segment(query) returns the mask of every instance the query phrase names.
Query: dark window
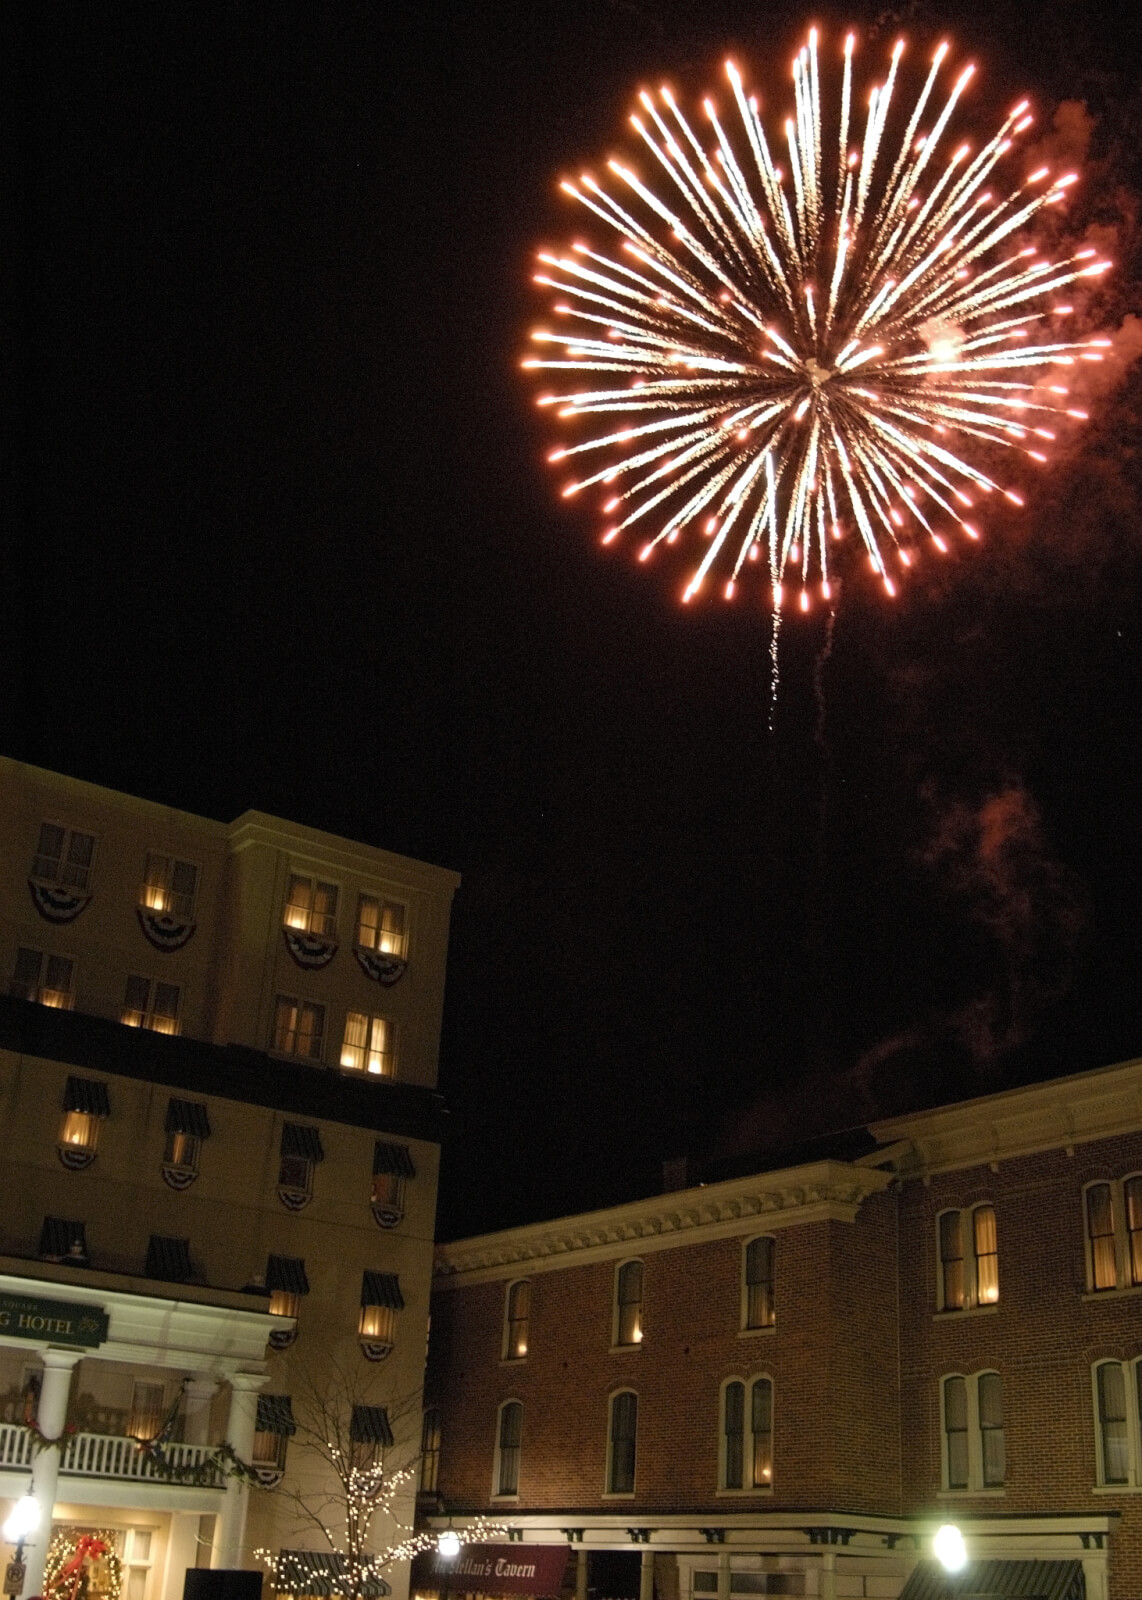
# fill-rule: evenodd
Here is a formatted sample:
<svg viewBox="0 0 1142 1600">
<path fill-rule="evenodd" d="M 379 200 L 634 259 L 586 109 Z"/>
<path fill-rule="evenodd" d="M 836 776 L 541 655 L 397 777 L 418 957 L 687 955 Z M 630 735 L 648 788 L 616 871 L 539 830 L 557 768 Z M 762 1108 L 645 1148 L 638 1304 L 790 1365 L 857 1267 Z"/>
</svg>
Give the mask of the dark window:
<svg viewBox="0 0 1142 1600">
<path fill-rule="evenodd" d="M 1142 1284 L 1142 1177 L 1133 1177 L 1124 1183 L 1124 1189 L 1130 1281 L 1135 1285 Z"/>
<path fill-rule="evenodd" d="M 149 1241 L 144 1270 L 147 1277 L 173 1283 L 189 1281 L 192 1270 L 188 1239 L 151 1235 Z"/>
<path fill-rule="evenodd" d="M 1114 1213 L 1110 1183 L 1098 1183 L 1090 1186 L 1086 1192 L 1087 1229 L 1091 1256 L 1092 1288 L 1096 1290 L 1113 1289 L 1117 1284 Z"/>
<path fill-rule="evenodd" d="M 610 1468 L 608 1482 L 608 1493 L 633 1493 L 635 1477 L 638 1399 L 636 1393 L 625 1391 L 612 1397 L 610 1412 Z"/>
<path fill-rule="evenodd" d="M 942 1303 L 944 1309 L 962 1309 L 965 1302 L 965 1278 L 962 1239 L 962 1219 L 959 1211 L 949 1211 L 942 1214 L 939 1228 L 941 1263 Z"/>
<path fill-rule="evenodd" d="M 967 1488 L 969 1481 L 969 1446 L 967 1392 L 966 1380 L 960 1376 L 946 1378 L 944 1385 L 944 1416 L 947 1468 L 947 1485 L 948 1489 Z"/>
<path fill-rule="evenodd" d="M 744 1426 L 745 1384 L 739 1381 L 727 1383 L 724 1390 L 723 1408 L 724 1459 L 723 1486 L 728 1489 L 741 1489 L 743 1485 L 744 1457 Z"/>
<path fill-rule="evenodd" d="M 441 1417 L 439 1407 L 429 1407 L 423 1413 L 419 1489 L 421 1493 L 436 1493 L 438 1486 L 441 1442 Z"/>
<path fill-rule="evenodd" d="M 38 1253 L 43 1259 L 53 1262 L 68 1262 L 78 1265 L 87 1265 L 88 1259 L 84 1222 L 61 1219 L 53 1216 L 45 1216 L 42 1226 Z"/>
<path fill-rule="evenodd" d="M 1105 1362 L 1097 1368 L 1098 1409 L 1103 1475 L 1105 1484 L 1126 1484 L 1129 1480 L 1129 1453 L 1127 1419 L 1125 1370 L 1122 1364 L 1117 1362 Z"/>
<path fill-rule="evenodd" d="M 360 1404 L 354 1404 L 352 1411 L 350 1426 L 350 1440 L 354 1443 L 382 1449 L 391 1447 L 395 1442 L 385 1407 Z"/>
<path fill-rule="evenodd" d="M 978 1380 L 978 1398 L 982 1453 L 982 1482 L 985 1487 L 1002 1487 L 1005 1482 L 1005 1442 L 1002 1382 L 999 1373 L 982 1373 Z"/>
<path fill-rule="evenodd" d="M 774 1258 L 774 1239 L 767 1237 L 761 1237 L 751 1241 L 747 1247 L 745 1257 L 746 1293 L 746 1327 L 751 1329 L 773 1326 L 775 1319 L 773 1262 Z"/>
<path fill-rule="evenodd" d="M 521 1436 L 522 1432 L 522 1404 L 516 1400 L 504 1404 L 500 1409 L 498 1447 L 497 1495 L 518 1495 Z"/>
</svg>

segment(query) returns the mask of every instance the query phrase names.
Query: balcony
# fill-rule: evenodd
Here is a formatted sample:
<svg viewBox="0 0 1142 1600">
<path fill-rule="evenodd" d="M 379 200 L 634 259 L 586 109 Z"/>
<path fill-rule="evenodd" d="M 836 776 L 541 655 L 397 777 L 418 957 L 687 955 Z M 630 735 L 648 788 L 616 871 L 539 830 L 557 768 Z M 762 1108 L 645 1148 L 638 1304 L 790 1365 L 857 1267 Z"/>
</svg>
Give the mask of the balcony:
<svg viewBox="0 0 1142 1600">
<path fill-rule="evenodd" d="M 171 1488 L 181 1487 L 164 1476 L 132 1437 L 84 1432 L 67 1436 L 63 1445 L 60 1467 L 61 1478 L 68 1477 L 159 1485 Z M 36 1453 L 34 1435 L 28 1427 L 5 1423 L 0 1425 L 0 1472 L 30 1470 Z M 164 1458 L 176 1468 L 197 1466 L 212 1456 L 215 1446 L 171 1443 L 164 1446 Z M 212 1487 L 215 1491 L 223 1487 L 223 1474 L 218 1472 Z"/>
</svg>

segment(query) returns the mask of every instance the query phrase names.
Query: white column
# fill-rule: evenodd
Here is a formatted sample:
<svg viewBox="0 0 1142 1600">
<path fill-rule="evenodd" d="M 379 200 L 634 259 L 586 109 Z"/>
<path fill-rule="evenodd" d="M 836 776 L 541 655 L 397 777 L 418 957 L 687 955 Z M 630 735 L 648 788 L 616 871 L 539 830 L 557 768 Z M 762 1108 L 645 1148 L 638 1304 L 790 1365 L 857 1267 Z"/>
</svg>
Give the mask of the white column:
<svg viewBox="0 0 1142 1600">
<path fill-rule="evenodd" d="M 37 1452 L 32 1465 L 32 1492 L 42 1510 L 40 1526 L 25 1543 L 26 1576 L 23 1593 L 31 1596 L 42 1594 L 44 1572 L 52 1528 L 52 1515 L 56 1496 L 61 1451 L 59 1444 L 52 1442 Z M 44 1367 L 36 1417 L 38 1429 L 49 1441 L 58 1441 L 64 1432 L 72 1371 L 81 1357 L 81 1352 L 48 1349 L 41 1352 Z"/>
<path fill-rule="evenodd" d="M 832 1549 L 826 1549 L 822 1552 L 819 1590 L 820 1600 L 836 1600 L 837 1593 L 836 1552 Z"/>
<path fill-rule="evenodd" d="M 211 1565 L 215 1569 L 238 1568 L 241 1564 L 245 1538 L 249 1485 L 240 1477 L 228 1477 L 226 1483 L 224 1502 L 216 1523 Z M 225 1438 L 240 1459 L 248 1464 L 252 1454 L 257 1412 L 257 1393 L 268 1379 L 266 1374 L 235 1373 L 230 1376 L 231 1396 Z"/>
<path fill-rule="evenodd" d="M 588 1552 L 581 1544 L 576 1553 L 575 1600 L 587 1600 L 588 1592 Z"/>
<path fill-rule="evenodd" d="M 731 1590 L 730 1552 L 724 1546 L 719 1550 L 718 1557 L 717 1582 L 717 1600 L 730 1600 Z"/>
<path fill-rule="evenodd" d="M 175 1513 L 171 1514 L 167 1545 L 166 1561 L 160 1600 L 182 1600 L 186 1570 L 197 1566 L 197 1543 L 200 1513 Z"/>
<path fill-rule="evenodd" d="M 654 1551 L 649 1548 L 643 1548 L 641 1552 L 640 1573 L 640 1600 L 653 1600 L 654 1592 Z"/>
<path fill-rule="evenodd" d="M 199 1376 L 187 1382 L 184 1389 L 185 1401 L 185 1442 L 189 1444 L 204 1445 L 209 1443 L 209 1433 L 211 1402 L 219 1386 L 218 1379 L 207 1376 Z"/>
</svg>

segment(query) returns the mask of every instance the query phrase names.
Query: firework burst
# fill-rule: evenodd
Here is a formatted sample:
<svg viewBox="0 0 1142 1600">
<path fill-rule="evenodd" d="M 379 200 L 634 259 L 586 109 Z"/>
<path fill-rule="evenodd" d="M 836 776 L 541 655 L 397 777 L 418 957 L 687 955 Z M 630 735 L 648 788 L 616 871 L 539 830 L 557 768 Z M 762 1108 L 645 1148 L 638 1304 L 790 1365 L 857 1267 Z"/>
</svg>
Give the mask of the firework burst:
<svg viewBox="0 0 1142 1600">
<path fill-rule="evenodd" d="M 702 103 L 710 137 L 700 140 L 669 90 L 642 94 L 631 123 L 644 148 L 639 162 L 610 160 L 604 180 L 586 174 L 562 189 L 608 229 L 606 244 L 577 241 L 563 254 L 543 252 L 537 282 L 552 290 L 555 325 L 535 330 L 536 353 L 523 366 L 559 374 L 559 391 L 539 398 L 568 424 L 569 440 L 550 457 L 573 471 L 565 496 L 598 489 L 608 521 L 603 543 L 636 533 L 642 559 L 689 533 L 702 552 L 682 597 L 690 600 L 717 563 L 729 598 L 752 560 L 776 614 L 794 587 L 805 610 L 815 589 L 828 600 L 835 562 L 858 546 L 889 594 L 925 542 L 943 553 L 950 533 L 977 539 L 974 502 L 994 490 L 1020 505 L 1018 490 L 991 477 L 996 445 L 1042 463 L 1061 417 L 1082 417 L 1067 401 L 1068 377 L 1078 361 L 1100 359 L 1099 341 L 1066 338 L 1066 286 L 1110 267 L 1088 248 L 1057 261 L 1040 254 L 1031 234 L 1038 212 L 1063 200 L 1076 175 L 1020 170 L 1020 139 L 1033 122 L 1027 101 L 1016 104 L 991 138 L 976 149 L 950 131 L 974 68 L 940 87 L 948 46 L 940 45 L 914 103 L 898 107 L 902 42 L 893 50 L 886 75 L 859 106 L 853 82 L 853 37 L 844 42 L 837 126 L 824 128 L 816 29 L 793 63 L 794 108 L 775 147 L 734 63 L 727 64 L 735 134 L 710 98 Z"/>
</svg>

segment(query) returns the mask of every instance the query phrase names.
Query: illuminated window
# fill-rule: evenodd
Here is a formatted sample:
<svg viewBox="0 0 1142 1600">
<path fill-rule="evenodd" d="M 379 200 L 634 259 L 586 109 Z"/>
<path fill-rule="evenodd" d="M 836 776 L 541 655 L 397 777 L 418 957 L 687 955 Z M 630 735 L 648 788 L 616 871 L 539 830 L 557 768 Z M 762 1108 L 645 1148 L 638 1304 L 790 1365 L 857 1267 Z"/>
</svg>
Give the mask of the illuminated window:
<svg viewBox="0 0 1142 1600">
<path fill-rule="evenodd" d="M 340 1057 L 340 1067 L 349 1070 L 366 1070 L 372 1074 L 389 1077 L 395 1074 L 395 1026 L 388 1018 L 351 1011 L 347 1015 L 344 1037 Z"/>
<path fill-rule="evenodd" d="M 763 1377 L 753 1381 L 751 1388 L 752 1476 L 753 1488 L 770 1488 L 772 1481 L 773 1445 L 773 1386 L 771 1380 Z"/>
<path fill-rule="evenodd" d="M 147 853 L 143 884 L 140 888 L 140 906 L 185 922 L 192 921 L 194 917 L 198 875 L 197 865 L 155 852 Z"/>
<path fill-rule="evenodd" d="M 75 959 L 20 947 L 17 952 L 13 975 L 8 992 L 15 997 L 58 1009 L 71 1009 L 74 1002 Z"/>
<path fill-rule="evenodd" d="M 506 1359 L 515 1360 L 522 1359 L 527 1356 L 530 1307 L 530 1281 L 520 1280 L 509 1286 L 506 1301 L 504 1355 Z"/>
<path fill-rule="evenodd" d="M 767 1491 L 772 1488 L 773 1404 L 773 1387 L 771 1378 L 762 1375 L 748 1382 L 738 1379 L 728 1380 L 722 1388 L 720 1461 L 720 1487 L 727 1491 Z"/>
<path fill-rule="evenodd" d="M 774 1278 L 774 1238 L 760 1237 L 749 1241 L 745 1247 L 743 1260 L 744 1282 L 743 1326 L 747 1329 L 771 1328 L 775 1322 Z"/>
<path fill-rule="evenodd" d="M 136 1439 L 147 1441 L 157 1439 L 165 1420 L 165 1390 L 162 1384 L 134 1382 L 131 1406 L 126 1429 L 127 1435 Z"/>
<path fill-rule="evenodd" d="M 62 1106 L 62 1114 L 57 1141 L 61 1154 L 89 1158 L 81 1164 L 86 1166 L 96 1152 L 101 1123 L 110 1113 L 109 1097 L 106 1083 L 77 1076 L 69 1076 L 66 1082 Z"/>
<path fill-rule="evenodd" d="M 419 1482 L 419 1493 L 432 1494 L 437 1493 L 439 1474 L 441 1439 L 441 1415 L 438 1407 L 428 1407 L 423 1414 Z"/>
<path fill-rule="evenodd" d="M 638 1397 L 633 1391 L 625 1390 L 614 1394 L 610 1399 L 607 1472 L 607 1494 L 633 1494 L 635 1485 Z"/>
<path fill-rule="evenodd" d="M 1124 1178 L 1090 1184 L 1085 1190 L 1087 1286 L 1090 1291 L 1095 1292 L 1142 1285 L 1142 1175 L 1135 1174 Z"/>
<path fill-rule="evenodd" d="M 998 1303 L 999 1297 L 997 1235 L 995 1208 L 988 1203 L 970 1209 L 945 1211 L 938 1216 L 938 1308 L 943 1311 L 958 1311 Z"/>
<path fill-rule="evenodd" d="M 256 1424 L 251 1457 L 253 1466 L 279 1471 L 284 1470 L 288 1438 L 296 1431 L 290 1396 L 259 1394 L 257 1398 Z"/>
<path fill-rule="evenodd" d="M 172 1097 L 168 1102 L 165 1124 L 166 1141 L 163 1159 L 164 1165 L 187 1174 L 197 1173 L 202 1140 L 210 1137 L 210 1126 L 205 1103 L 186 1101 Z"/>
<path fill-rule="evenodd" d="M 1002 1379 L 997 1372 L 984 1372 L 965 1377 L 957 1374 L 946 1377 L 941 1384 L 943 1439 L 943 1488 L 973 1493 L 1003 1488 L 1006 1476 L 1005 1439 Z"/>
<path fill-rule="evenodd" d="M 374 1153 L 371 1204 L 375 1220 L 383 1227 L 394 1227 L 402 1220 L 404 1212 L 406 1181 L 415 1177 L 415 1169 L 408 1147 L 379 1140 L 375 1142 Z"/>
<path fill-rule="evenodd" d="M 500 1405 L 497 1422 L 497 1440 L 494 1473 L 494 1496 L 518 1496 L 523 1407 L 521 1401 L 511 1400 Z"/>
<path fill-rule="evenodd" d="M 62 1145 L 93 1151 L 97 1148 L 99 1127 L 102 1118 L 76 1111 L 63 1113 L 57 1141 Z"/>
<path fill-rule="evenodd" d="M 178 1033 L 180 989 L 177 985 L 132 974 L 128 976 L 120 1019 L 125 1026 L 139 1027 L 170 1035 Z"/>
<path fill-rule="evenodd" d="M 642 1343 L 643 1336 L 642 1313 L 643 1281 L 643 1265 L 641 1261 L 632 1261 L 621 1264 L 617 1269 L 615 1279 L 614 1346 L 636 1346 Z"/>
<path fill-rule="evenodd" d="M 84 893 L 89 890 L 95 847 L 95 836 L 45 821 L 41 826 L 37 848 L 30 874 L 37 881 Z"/>
<path fill-rule="evenodd" d="M 300 1312 L 301 1298 L 309 1292 L 309 1286 L 304 1259 L 272 1254 L 268 1258 L 265 1276 L 265 1284 L 270 1293 L 268 1310 L 271 1315 L 296 1318 Z"/>
<path fill-rule="evenodd" d="M 338 898 L 338 889 L 335 885 L 293 873 L 290 878 L 283 918 L 285 926 L 322 938 L 336 939 L 337 929 L 336 921 Z"/>
<path fill-rule="evenodd" d="M 280 995 L 276 998 L 273 1048 L 278 1052 L 309 1060 L 321 1060 L 323 1056 L 325 1021 L 325 1005 Z"/>
<path fill-rule="evenodd" d="M 389 1350 L 395 1344 L 397 1313 L 405 1307 L 397 1275 L 370 1271 L 363 1273 L 358 1333 L 361 1343 L 378 1350 Z"/>
<path fill-rule="evenodd" d="M 404 958 L 407 950 L 406 911 L 403 904 L 375 896 L 361 895 L 358 901 L 357 928 L 357 944 L 365 949 Z"/>
</svg>

